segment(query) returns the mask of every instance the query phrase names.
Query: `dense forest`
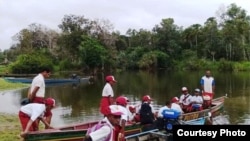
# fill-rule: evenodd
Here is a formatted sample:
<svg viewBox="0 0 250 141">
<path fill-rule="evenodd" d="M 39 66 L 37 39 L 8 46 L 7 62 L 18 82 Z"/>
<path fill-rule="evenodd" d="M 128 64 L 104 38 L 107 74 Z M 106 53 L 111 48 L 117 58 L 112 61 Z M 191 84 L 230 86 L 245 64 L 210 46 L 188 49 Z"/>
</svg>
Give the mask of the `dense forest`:
<svg viewBox="0 0 250 141">
<path fill-rule="evenodd" d="M 173 18 L 166 18 L 162 19 L 161 23 L 155 25 L 151 30 L 141 29 L 137 30 L 129 28 L 124 36 L 118 31 L 114 31 L 113 25 L 109 21 L 103 20 L 92 20 L 88 19 L 83 16 L 73 15 L 64 15 L 61 22 L 58 26 L 60 31 L 50 29 L 43 25 L 36 23 L 31 23 L 28 27 L 13 35 L 13 45 L 7 50 L 0 52 L 0 62 L 8 65 L 12 73 L 31 73 L 35 72 L 42 66 L 49 66 L 56 70 L 90 70 L 95 73 L 100 70 L 118 70 L 135 69 L 152 70 L 159 69 L 194 70 L 206 68 L 214 68 L 222 70 L 239 70 L 243 69 L 245 65 L 249 66 L 250 54 L 250 17 L 245 10 L 233 3 L 225 9 L 218 9 L 217 13 L 215 17 L 209 17 L 204 21 L 204 25 L 194 24 L 186 28 L 181 27 L 175 24 Z"/>
</svg>

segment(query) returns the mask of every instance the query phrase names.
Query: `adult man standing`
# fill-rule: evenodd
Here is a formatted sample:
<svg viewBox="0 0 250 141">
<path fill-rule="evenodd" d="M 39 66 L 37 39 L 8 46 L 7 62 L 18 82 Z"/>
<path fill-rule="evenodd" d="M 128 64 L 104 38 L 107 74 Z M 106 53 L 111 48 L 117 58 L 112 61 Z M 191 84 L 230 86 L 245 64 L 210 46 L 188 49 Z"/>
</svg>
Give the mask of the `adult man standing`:
<svg viewBox="0 0 250 141">
<path fill-rule="evenodd" d="M 36 76 L 33 78 L 29 92 L 29 98 L 32 103 L 44 103 L 45 91 L 45 81 L 44 79 L 49 77 L 51 72 L 50 73 L 50 69 L 46 68 L 42 68 L 41 72 Z"/>
<path fill-rule="evenodd" d="M 44 100 L 45 96 L 45 81 L 44 79 L 49 77 L 51 73 L 50 69 L 45 67 L 43 68 L 42 68 L 40 73 L 36 76 L 33 78 L 30 89 L 29 88 L 28 96 L 30 100 L 31 103 L 38 103 L 43 104 L 45 99 Z M 46 116 L 45 114 L 46 121 L 50 124 L 52 116 L 52 112 L 47 112 Z M 48 127 L 49 126 L 45 126 L 46 130 Z M 38 124 L 39 124 L 38 120 L 37 123 Z"/>
<path fill-rule="evenodd" d="M 112 87 L 117 81 L 115 80 L 114 76 L 110 75 L 108 76 L 106 76 L 106 83 L 103 89 L 102 93 L 102 97 L 100 105 L 100 112 L 104 115 L 106 115 L 106 108 L 111 105 L 114 104 L 114 98 L 113 100 L 114 94 Z"/>
<path fill-rule="evenodd" d="M 210 97 L 212 100 L 215 92 L 215 79 L 211 76 L 211 72 L 210 70 L 206 70 L 205 75 L 201 78 L 200 83 L 202 91 L 203 96 L 206 95 L 210 96 Z"/>
</svg>

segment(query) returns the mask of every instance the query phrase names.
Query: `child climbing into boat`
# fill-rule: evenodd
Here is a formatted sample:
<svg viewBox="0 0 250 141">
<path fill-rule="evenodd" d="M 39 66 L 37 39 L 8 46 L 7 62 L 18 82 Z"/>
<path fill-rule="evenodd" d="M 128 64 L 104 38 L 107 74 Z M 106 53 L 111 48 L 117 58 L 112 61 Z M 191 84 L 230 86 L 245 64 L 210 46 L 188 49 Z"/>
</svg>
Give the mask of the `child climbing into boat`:
<svg viewBox="0 0 250 141">
<path fill-rule="evenodd" d="M 115 126 L 118 126 L 120 123 L 121 117 L 123 114 L 121 109 L 119 105 L 109 105 L 105 110 L 105 118 L 100 121 L 99 122 L 97 125 L 95 125 L 89 129 L 84 140 L 85 141 L 101 141 L 99 140 L 106 141 L 113 141 L 113 140 L 118 138 L 117 136 L 119 135 L 115 134 L 116 130 Z"/>
</svg>

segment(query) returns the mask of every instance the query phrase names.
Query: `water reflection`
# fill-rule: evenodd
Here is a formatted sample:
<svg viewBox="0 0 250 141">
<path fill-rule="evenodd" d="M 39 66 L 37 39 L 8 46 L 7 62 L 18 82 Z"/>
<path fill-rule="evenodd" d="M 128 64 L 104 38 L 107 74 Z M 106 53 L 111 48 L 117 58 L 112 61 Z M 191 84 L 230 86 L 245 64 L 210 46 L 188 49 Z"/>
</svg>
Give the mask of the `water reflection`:
<svg viewBox="0 0 250 141">
<path fill-rule="evenodd" d="M 230 119 L 229 115 L 222 114 L 218 116 L 217 116 L 212 119 L 213 120 L 212 123 L 214 125 L 227 125 L 232 123 L 230 123 Z"/>
<path fill-rule="evenodd" d="M 241 117 L 240 117 L 239 121 L 236 122 L 240 125 L 250 125 L 250 113 L 247 113 L 245 114 Z"/>
<path fill-rule="evenodd" d="M 146 73 L 148 72 L 122 72 L 114 74 L 118 82 L 114 87 L 114 92 L 116 96 L 121 95 L 126 95 L 130 100 L 132 102 L 140 101 L 142 96 L 149 93 L 154 100 L 154 105 L 164 105 L 165 101 L 175 96 L 180 96 L 180 89 L 184 86 L 188 87 L 191 93 L 197 87 L 199 87 L 199 81 L 204 72 L 164 72 Z M 46 97 L 53 97 L 56 101 L 56 106 L 53 110 L 54 115 L 52 120 L 52 124 L 59 127 L 68 124 L 98 120 L 104 117 L 99 112 L 99 101 L 100 103 L 102 89 L 105 83 L 103 74 L 94 78 L 91 84 L 87 83 L 58 85 L 51 85 L 46 87 Z M 250 111 L 250 76 L 248 72 L 234 73 L 227 73 L 213 72 L 216 82 L 216 93 L 215 98 L 227 94 L 229 98 L 225 102 L 225 110 L 229 117 L 230 123 L 234 124 L 242 122 L 248 124 L 250 118 L 245 115 L 249 115 Z M 10 91 L 0 93 L 1 104 L 0 105 L 0 112 L 15 113 L 16 115 L 20 107 L 20 99 L 27 97 L 27 88 L 18 90 Z M 241 121 L 238 119 L 247 119 Z"/>
<path fill-rule="evenodd" d="M 17 113 L 20 107 L 20 101 L 21 97 L 20 93 L 24 90 L 23 89 L 19 89 L 19 90 L 8 91 L 0 92 L 0 100 L 1 98 L 0 107 L 0 112 L 6 113 L 15 114 Z"/>
</svg>

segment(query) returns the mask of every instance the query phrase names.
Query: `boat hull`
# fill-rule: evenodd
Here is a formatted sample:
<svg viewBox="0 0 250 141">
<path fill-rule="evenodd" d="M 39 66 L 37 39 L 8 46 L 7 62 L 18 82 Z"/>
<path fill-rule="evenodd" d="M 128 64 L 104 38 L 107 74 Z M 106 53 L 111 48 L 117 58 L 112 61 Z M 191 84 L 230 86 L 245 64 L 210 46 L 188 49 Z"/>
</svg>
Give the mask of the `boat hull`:
<svg viewBox="0 0 250 141">
<path fill-rule="evenodd" d="M 59 128 L 55 130 L 51 129 L 42 131 L 38 131 L 29 133 L 25 138 L 25 141 L 40 141 L 38 140 L 47 141 L 82 141 L 84 138 L 86 134 L 88 128 L 92 127 L 93 125 L 97 124 L 98 121 L 94 121 L 96 122 L 83 123 L 75 125 L 67 126 Z M 181 119 L 184 123 L 191 125 L 204 125 L 205 123 L 204 118 L 209 117 L 209 113 L 211 113 L 213 118 L 223 111 L 223 108 L 225 96 L 212 100 L 213 105 L 210 109 L 206 109 L 201 111 L 184 114 L 183 115 Z M 168 140 L 165 138 L 169 138 L 167 133 L 165 137 L 164 134 L 157 132 L 152 133 L 142 132 L 142 126 L 139 123 L 135 124 L 130 124 L 126 125 L 125 132 L 125 137 L 131 137 L 126 139 L 129 141 L 138 140 L 138 137 L 142 138 L 152 137 L 152 135 L 156 136 L 158 133 L 158 137 L 154 137 L 159 139 L 160 140 Z M 139 135 L 138 136 L 137 138 L 135 135 Z"/>
<path fill-rule="evenodd" d="M 66 126 L 61 128 L 55 129 L 49 129 L 41 131 L 38 131 L 32 132 L 28 134 L 27 135 L 24 140 L 27 141 L 41 141 L 39 140 L 46 141 L 82 141 L 84 138 L 87 132 L 87 129 L 98 123 L 98 121 L 95 122 L 85 123 L 69 126 Z M 141 130 L 141 125 L 139 124 L 130 124 L 125 127 L 125 136 L 127 136 L 139 133 L 143 130 Z"/>
<path fill-rule="evenodd" d="M 173 137 L 172 134 L 167 134 L 158 130 L 159 129 L 154 129 L 152 130 L 139 133 L 129 136 L 127 136 L 125 137 L 126 141 L 171 141 L 172 137 Z"/>
<path fill-rule="evenodd" d="M 57 84 L 72 83 L 79 83 L 84 82 L 82 83 L 86 82 L 86 84 L 89 80 L 89 79 L 87 76 L 86 78 L 82 78 L 72 79 L 68 78 L 70 79 L 45 79 L 45 84 L 49 84 L 47 85 L 53 84 Z M 6 81 L 14 83 L 22 83 L 31 84 L 33 79 L 31 78 L 17 78 L 11 77 L 8 77 L 4 78 Z"/>
<path fill-rule="evenodd" d="M 183 114 L 181 118 L 182 121 L 188 121 L 193 120 L 204 117 L 210 117 L 211 115 L 211 118 L 219 115 L 224 109 L 224 101 L 226 97 L 227 96 L 223 96 L 215 99 L 213 99 L 211 108 L 202 110 L 200 111 L 188 113 Z"/>
</svg>

